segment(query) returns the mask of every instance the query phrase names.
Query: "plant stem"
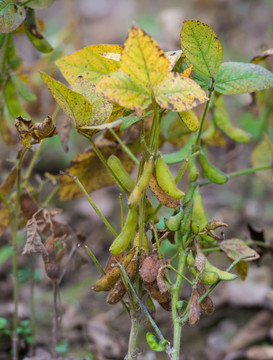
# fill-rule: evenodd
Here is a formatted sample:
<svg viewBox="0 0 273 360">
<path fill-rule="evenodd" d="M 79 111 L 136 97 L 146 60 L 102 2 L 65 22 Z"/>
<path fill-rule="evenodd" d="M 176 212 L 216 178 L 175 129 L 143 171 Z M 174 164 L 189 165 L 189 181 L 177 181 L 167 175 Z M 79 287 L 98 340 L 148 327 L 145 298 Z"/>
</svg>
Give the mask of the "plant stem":
<svg viewBox="0 0 273 360">
<path fill-rule="evenodd" d="M 130 300 L 130 313 L 131 323 L 131 327 L 128 345 L 128 352 L 126 358 L 126 360 L 132 360 L 136 358 L 137 345 L 137 341 L 139 330 L 140 327 L 134 302 L 132 300 L 132 304 Z"/>
<path fill-rule="evenodd" d="M 173 343 L 172 356 L 172 360 L 179 360 L 180 349 L 181 335 L 182 326 L 178 312 L 177 308 L 177 304 L 179 300 L 179 293 L 183 279 L 181 275 L 183 275 L 186 258 L 186 255 L 183 249 L 182 244 L 185 239 L 182 240 L 181 231 L 176 231 L 175 235 L 179 256 L 177 272 L 180 274 L 178 275 L 177 273 L 175 282 L 171 290 L 172 294 L 172 313 L 173 327 L 174 325 L 173 332 Z M 184 235 L 188 237 L 188 234 Z"/>
<path fill-rule="evenodd" d="M 48 195 L 44 201 L 42 205 L 42 207 L 46 207 L 58 191 L 60 187 L 58 184 Z"/>
<path fill-rule="evenodd" d="M 11 222 L 12 244 L 12 262 L 13 284 L 13 301 L 14 305 L 13 322 L 12 348 L 12 358 L 13 360 L 17 360 L 18 358 L 18 347 L 19 343 L 18 334 L 18 270 L 17 247 L 17 233 L 16 218 L 16 214 L 14 211 L 11 215 Z"/>
<path fill-rule="evenodd" d="M 124 211 L 122 199 L 122 193 L 120 193 L 119 196 L 120 203 L 121 215 L 121 229 L 123 228 L 124 224 Z"/>
<path fill-rule="evenodd" d="M 79 247 L 83 248 L 90 257 L 97 267 L 103 276 L 105 273 L 105 272 L 97 259 L 93 253 L 89 248 L 87 245 L 83 244 L 78 244 L 78 248 Z"/>
<path fill-rule="evenodd" d="M 118 235 L 111 225 L 104 216 L 96 205 L 91 198 L 82 184 L 78 178 L 62 171 L 59 172 L 63 175 L 66 175 L 70 177 L 71 177 L 81 190 L 83 194 L 102 221 L 108 229 L 115 237 Z"/>
<path fill-rule="evenodd" d="M 32 341 L 30 351 L 30 355 L 33 356 L 33 348 L 35 336 L 35 300 L 34 296 L 35 282 L 35 266 L 36 262 L 35 255 L 33 254 L 31 254 L 31 265 L 30 284 L 30 319 L 31 331 Z"/>
<path fill-rule="evenodd" d="M 55 279 L 53 282 L 53 305 L 52 324 L 52 356 L 53 360 L 57 359 L 56 358 L 56 348 L 57 330 L 57 282 Z"/>
<path fill-rule="evenodd" d="M 122 148 L 133 161 L 137 166 L 139 162 L 138 160 L 131 151 L 118 136 L 113 129 L 109 128 L 111 129 L 108 129 L 113 136 L 121 146 Z"/>
<path fill-rule="evenodd" d="M 212 84 L 211 85 L 209 89 L 208 100 L 206 103 L 205 108 L 202 115 L 200 122 L 200 124 L 197 135 L 195 143 L 193 148 L 193 152 L 195 152 L 198 150 L 200 139 L 202 132 L 202 130 L 205 119 L 209 106 L 211 98 L 211 96 L 214 90 Z"/>
<path fill-rule="evenodd" d="M 250 168 L 235 172 L 226 175 L 230 178 L 234 178 L 240 176 L 249 174 L 260 171 L 266 170 L 273 169 L 273 165 L 272 164 L 268 164 L 268 165 L 259 166 L 259 167 Z M 200 187 L 211 184 L 213 184 L 213 183 L 209 181 L 205 181 L 199 184 L 198 183 L 199 187 Z"/>
</svg>

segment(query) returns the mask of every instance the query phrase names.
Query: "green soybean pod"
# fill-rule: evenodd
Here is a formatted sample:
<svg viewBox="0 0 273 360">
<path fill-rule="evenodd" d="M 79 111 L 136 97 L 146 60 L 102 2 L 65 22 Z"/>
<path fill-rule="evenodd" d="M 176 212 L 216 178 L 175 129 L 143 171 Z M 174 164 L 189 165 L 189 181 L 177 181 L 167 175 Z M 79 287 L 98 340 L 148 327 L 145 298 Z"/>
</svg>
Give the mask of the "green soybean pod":
<svg viewBox="0 0 273 360">
<path fill-rule="evenodd" d="M 236 279 L 237 277 L 237 275 L 231 273 L 226 271 L 221 270 L 215 266 L 210 263 L 208 259 L 206 259 L 205 263 L 205 267 L 204 271 L 212 272 L 217 274 L 220 280 L 226 281 L 230 281 Z"/>
<path fill-rule="evenodd" d="M 110 168 L 117 177 L 123 187 L 121 187 L 119 183 L 116 182 L 116 183 L 123 192 L 125 190 L 127 195 L 131 193 L 135 187 L 135 185 L 136 185 L 134 181 L 127 172 L 124 168 L 119 158 L 114 155 L 112 155 L 108 158 L 107 163 Z M 109 171 L 110 176 L 112 177 L 114 181 L 117 181 L 116 180 Z"/>
<path fill-rule="evenodd" d="M 136 185 L 130 195 L 128 201 L 128 206 L 129 208 L 138 207 L 140 203 L 141 196 L 145 193 L 149 185 L 150 179 L 152 175 L 154 168 L 154 160 L 155 159 L 151 158 L 139 179 Z"/>
<path fill-rule="evenodd" d="M 132 238 L 137 225 L 138 215 L 138 208 L 131 208 L 133 209 L 129 209 L 126 220 L 121 232 L 115 239 L 109 249 L 111 253 L 115 255 L 119 254 L 126 249 L 130 242 Z"/>
<path fill-rule="evenodd" d="M 167 165 L 162 157 L 161 156 L 157 159 L 155 167 L 155 176 L 159 186 L 161 187 L 161 189 L 174 199 L 179 199 L 183 197 L 185 195 L 184 192 L 177 188 L 176 184 L 171 174 Z"/>
<path fill-rule="evenodd" d="M 212 285 L 216 283 L 219 279 L 219 275 L 215 272 L 211 271 L 208 271 L 204 270 L 201 274 L 201 278 L 202 282 L 206 285 Z"/>
<path fill-rule="evenodd" d="M 204 176 L 208 178 L 211 182 L 218 184 L 223 184 L 227 182 L 229 178 L 228 177 L 227 175 L 215 167 L 211 164 L 210 164 L 205 155 L 201 153 L 199 156 L 199 159 L 200 163 Z"/>
<path fill-rule="evenodd" d="M 164 219 L 165 226 L 171 231 L 175 231 L 179 230 L 180 226 L 182 220 L 184 215 L 183 210 L 183 208 L 181 208 L 179 212 L 177 214 Z"/>
<path fill-rule="evenodd" d="M 198 225 L 200 230 L 204 228 L 208 221 L 206 216 L 201 195 L 199 189 L 195 189 L 193 196 L 193 205 L 192 218 L 194 222 Z"/>
<path fill-rule="evenodd" d="M 199 177 L 199 173 L 195 164 L 194 160 L 191 157 L 188 162 L 188 169 L 187 167 L 188 173 L 188 177 L 191 182 L 195 182 L 198 178 Z"/>
<path fill-rule="evenodd" d="M 33 9 L 28 8 L 26 13 L 26 17 L 24 21 L 24 25 L 25 33 L 32 44 L 39 52 L 46 53 L 52 52 L 53 50 L 52 46 L 49 43 L 38 30 L 35 17 L 35 13 Z"/>
</svg>

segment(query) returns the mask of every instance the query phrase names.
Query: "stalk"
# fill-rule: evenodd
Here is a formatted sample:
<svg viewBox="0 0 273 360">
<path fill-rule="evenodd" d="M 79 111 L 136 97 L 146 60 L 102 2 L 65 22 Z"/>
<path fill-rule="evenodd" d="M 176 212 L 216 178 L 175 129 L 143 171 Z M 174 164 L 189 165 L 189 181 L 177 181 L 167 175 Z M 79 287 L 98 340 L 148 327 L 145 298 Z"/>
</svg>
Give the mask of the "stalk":
<svg viewBox="0 0 273 360">
<path fill-rule="evenodd" d="M 179 261 L 177 270 L 178 274 L 176 275 L 176 279 L 174 284 L 171 290 L 172 294 L 172 319 L 174 328 L 173 329 L 173 343 L 172 356 L 172 360 L 179 360 L 180 349 L 181 337 L 182 326 L 180 318 L 178 313 L 177 304 L 179 300 L 179 293 L 182 283 L 183 278 L 182 277 L 186 260 L 186 255 L 183 250 L 182 243 L 183 243 L 181 233 L 179 230 L 175 235 L 178 251 Z M 188 234 L 184 235 L 188 237 Z"/>
</svg>

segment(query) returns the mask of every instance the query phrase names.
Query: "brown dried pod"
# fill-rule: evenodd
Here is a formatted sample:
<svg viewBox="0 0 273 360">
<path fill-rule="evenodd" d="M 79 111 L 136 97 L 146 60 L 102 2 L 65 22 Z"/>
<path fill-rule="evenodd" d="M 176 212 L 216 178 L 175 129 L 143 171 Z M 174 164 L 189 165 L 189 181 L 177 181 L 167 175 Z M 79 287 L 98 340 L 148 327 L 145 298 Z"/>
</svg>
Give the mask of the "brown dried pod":
<svg viewBox="0 0 273 360">
<path fill-rule="evenodd" d="M 195 241 L 194 246 L 195 244 L 196 255 L 194 261 L 194 265 L 195 269 L 202 273 L 203 269 L 204 271 L 206 258 L 205 256 L 201 251 L 200 247 L 197 241 Z"/>
<path fill-rule="evenodd" d="M 157 277 L 160 267 L 164 265 L 164 260 L 162 259 L 158 260 L 158 255 L 156 251 L 153 251 L 151 255 L 147 256 L 142 263 L 140 269 L 139 273 L 141 278 L 144 283 L 151 283 L 155 281 Z"/>
<path fill-rule="evenodd" d="M 159 202 L 165 206 L 171 208 L 175 208 L 179 206 L 180 204 L 180 200 L 178 199 L 173 198 L 170 196 L 165 192 L 164 192 L 158 184 L 156 178 L 152 175 L 150 179 L 149 185 L 150 189 Z"/>
<path fill-rule="evenodd" d="M 117 266 L 115 267 L 114 267 L 107 273 L 98 279 L 93 286 L 92 289 L 93 290 L 97 292 L 102 291 L 109 291 L 114 285 L 118 280 L 120 277 L 120 272 Z M 131 249 L 123 258 L 121 264 L 122 265 L 126 268 L 132 259 L 134 255 L 135 251 L 135 249 Z"/>
<path fill-rule="evenodd" d="M 199 303 L 198 305 L 199 296 L 196 285 L 195 284 L 192 288 L 192 292 L 191 297 L 189 301 L 190 302 L 189 311 L 189 321 L 190 325 L 194 325 L 199 319 Z"/>
<path fill-rule="evenodd" d="M 113 269 L 113 267 L 118 263 L 116 262 L 121 262 L 123 257 L 123 254 L 120 254 L 116 255 L 110 254 L 110 256 L 109 256 L 104 270 L 106 274 L 111 270 Z"/>
<path fill-rule="evenodd" d="M 168 292 L 168 290 L 164 280 L 165 266 L 161 266 L 158 272 L 157 278 L 157 282 L 158 286 L 159 289 L 162 294 L 166 292 Z"/>
<path fill-rule="evenodd" d="M 146 289 L 150 296 L 160 304 L 166 311 L 170 311 L 171 309 L 171 296 L 169 291 L 162 293 L 160 291 L 158 285 L 156 281 L 152 282 L 154 283 L 148 283 L 144 284 L 145 289 Z"/>
<path fill-rule="evenodd" d="M 57 280 L 60 276 L 60 271 L 59 266 L 56 259 L 56 253 L 55 238 L 52 236 L 50 236 L 44 245 L 47 251 L 47 255 L 43 254 L 42 254 L 44 262 L 46 274 L 52 280 Z"/>
<path fill-rule="evenodd" d="M 123 282 L 122 278 L 120 278 L 115 284 L 111 291 L 109 293 L 106 300 L 108 304 L 115 304 L 119 302 L 123 297 L 126 293 L 126 288 Z M 134 283 L 137 271 L 138 265 L 138 261 L 137 257 L 134 257 L 129 264 L 126 269 L 126 272 L 132 284 Z"/>
<path fill-rule="evenodd" d="M 205 314 L 209 315 L 213 313 L 214 309 L 214 305 L 210 297 L 208 295 L 200 304 L 201 309 L 205 312 Z M 197 286 L 197 290 L 199 297 L 199 298 L 203 295 L 205 294 L 206 290 L 205 286 L 203 285 L 202 281 L 199 280 Z"/>
</svg>

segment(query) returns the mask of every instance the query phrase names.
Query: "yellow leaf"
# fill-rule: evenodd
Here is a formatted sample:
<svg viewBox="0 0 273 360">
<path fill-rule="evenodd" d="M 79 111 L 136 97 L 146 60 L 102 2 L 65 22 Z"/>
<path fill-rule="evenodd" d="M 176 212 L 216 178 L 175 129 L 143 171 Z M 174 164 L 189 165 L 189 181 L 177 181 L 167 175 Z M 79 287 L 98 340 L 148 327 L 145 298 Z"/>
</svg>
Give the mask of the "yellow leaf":
<svg viewBox="0 0 273 360">
<path fill-rule="evenodd" d="M 76 80 L 72 85 L 73 90 L 81 94 L 91 103 L 92 107 L 92 113 L 88 121 L 88 125 L 83 126 L 95 126 L 104 124 L 109 118 L 112 112 L 113 106 L 110 101 L 105 99 L 102 95 L 98 94 L 96 90 L 96 86 L 90 82 L 90 80 L 80 76 Z M 79 126 L 79 130 L 83 131 L 91 136 L 99 131 L 94 130 L 84 130 Z"/>
<path fill-rule="evenodd" d="M 164 109 L 168 109 L 176 112 L 180 112 L 188 110 L 208 100 L 206 94 L 197 83 L 190 79 L 185 77 L 178 73 L 173 72 L 168 74 L 165 78 L 154 90 L 155 98 L 157 103 Z"/>
<path fill-rule="evenodd" d="M 124 49 L 121 54 L 120 66 L 123 71 L 130 76 L 131 79 L 135 82 L 151 89 L 160 83 L 168 73 L 169 63 L 168 59 L 163 50 L 159 46 L 154 39 L 153 39 L 141 29 L 135 25 L 130 28 L 127 39 L 124 44 Z"/>
<path fill-rule="evenodd" d="M 92 148 L 88 148 L 82 153 L 77 154 L 73 159 L 69 167 L 64 171 L 67 173 L 78 178 L 82 183 L 86 190 L 90 192 L 109 185 L 113 184 L 113 181 L 106 168 L 101 162 Z M 130 173 L 135 165 L 128 155 L 124 154 L 119 146 L 115 143 L 103 139 L 96 144 L 102 153 L 105 159 L 106 159 L 113 154 L 119 157 L 126 171 Z M 68 176 L 62 175 L 59 177 L 60 183 L 60 187 L 59 194 L 60 200 L 68 200 L 77 197 L 82 196 L 82 192 L 72 179 Z"/>
<path fill-rule="evenodd" d="M 76 128 L 83 126 L 89 125 L 89 120 L 92 114 L 92 107 L 88 100 L 80 94 L 67 88 L 66 86 L 50 77 L 44 73 L 41 73 L 41 77 L 48 87 L 53 96 L 57 102 L 64 111 L 73 121 Z"/>
<path fill-rule="evenodd" d="M 122 49 L 120 45 L 92 45 L 84 48 L 69 55 L 63 57 L 57 60 L 56 63 L 66 80 L 71 84 L 75 81 L 78 76 L 83 76 L 88 79 L 94 84 L 98 82 L 101 76 L 106 75 L 112 72 L 117 70 L 119 67 L 119 62 L 113 60 L 105 57 L 100 54 L 109 53 L 120 53 Z"/>
<path fill-rule="evenodd" d="M 142 111 L 150 105 L 151 101 L 150 95 L 147 89 L 139 84 L 134 82 L 129 76 L 121 71 L 117 71 L 107 76 L 103 77 L 100 81 L 97 86 L 97 91 L 101 91 L 105 97 L 117 103 L 122 106 L 130 109 L 136 111 L 137 115 L 141 115 Z"/>
</svg>

